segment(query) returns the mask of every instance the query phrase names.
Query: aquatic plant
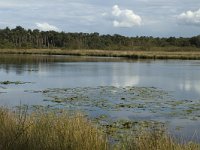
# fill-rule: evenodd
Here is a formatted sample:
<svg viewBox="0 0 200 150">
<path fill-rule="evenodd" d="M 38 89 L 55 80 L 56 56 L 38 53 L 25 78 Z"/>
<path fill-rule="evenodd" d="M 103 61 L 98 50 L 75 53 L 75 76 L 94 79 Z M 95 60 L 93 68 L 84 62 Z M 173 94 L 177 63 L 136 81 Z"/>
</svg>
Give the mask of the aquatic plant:
<svg viewBox="0 0 200 150">
<path fill-rule="evenodd" d="M 6 85 L 13 84 L 17 85 L 21 84 L 32 83 L 30 82 L 15 81 L 3 81 L 1 82 L 0 83 L 1 84 Z"/>
</svg>

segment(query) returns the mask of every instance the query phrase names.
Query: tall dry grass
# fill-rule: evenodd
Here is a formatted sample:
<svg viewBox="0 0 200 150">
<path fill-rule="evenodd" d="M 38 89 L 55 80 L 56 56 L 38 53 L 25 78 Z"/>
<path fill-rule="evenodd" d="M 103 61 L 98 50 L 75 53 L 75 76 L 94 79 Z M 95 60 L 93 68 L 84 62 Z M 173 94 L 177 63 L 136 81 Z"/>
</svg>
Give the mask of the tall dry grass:
<svg viewBox="0 0 200 150">
<path fill-rule="evenodd" d="M 179 144 L 175 142 L 171 137 L 166 134 L 162 132 L 147 130 L 142 130 L 138 136 L 126 137 L 121 141 L 117 143 L 110 143 L 107 139 L 108 135 L 105 135 L 102 131 L 98 129 L 89 121 L 84 117 L 82 115 L 78 114 L 71 116 L 66 111 L 61 112 L 49 111 L 38 111 L 30 113 L 27 113 L 26 109 L 22 109 L 14 112 L 4 108 L 0 108 L 0 150 L 66 150 L 108 150 L 106 149 L 125 150 L 200 150 L 200 145 L 192 143 L 183 144 Z"/>
<path fill-rule="evenodd" d="M 175 142 L 176 140 L 161 130 L 160 131 L 144 130 L 137 135 L 139 136 L 131 137 L 129 138 L 124 140 L 121 144 L 117 145 L 117 149 L 132 150 L 200 150 L 200 145 L 192 142 L 188 142 L 184 144 L 182 144 Z"/>
<path fill-rule="evenodd" d="M 24 150 L 22 149 L 30 150 L 59 150 L 66 149 L 81 150 L 85 149 L 86 150 L 103 150 L 108 149 L 108 143 L 105 135 L 95 127 L 91 125 L 91 123 L 79 114 L 75 115 L 76 116 L 71 117 L 65 112 L 61 113 L 47 112 L 42 112 L 32 113 L 28 115 L 25 111 L 16 112 L 12 112 L 6 109 L 0 109 L 0 150 Z"/>
</svg>

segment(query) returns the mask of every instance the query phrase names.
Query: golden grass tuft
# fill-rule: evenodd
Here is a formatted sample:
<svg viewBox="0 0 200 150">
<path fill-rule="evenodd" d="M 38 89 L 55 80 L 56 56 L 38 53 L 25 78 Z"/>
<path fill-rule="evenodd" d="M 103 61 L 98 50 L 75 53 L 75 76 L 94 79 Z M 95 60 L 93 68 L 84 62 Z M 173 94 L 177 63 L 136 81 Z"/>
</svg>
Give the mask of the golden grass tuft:
<svg viewBox="0 0 200 150">
<path fill-rule="evenodd" d="M 137 136 L 126 139 L 120 144 L 116 147 L 119 149 L 137 150 L 200 150 L 200 145 L 192 142 L 182 144 L 175 142 L 175 139 L 174 139 L 170 136 L 161 130 L 157 131 L 151 130 L 142 130 Z"/>
<path fill-rule="evenodd" d="M 101 150 L 108 149 L 108 143 L 106 137 L 103 133 L 93 126 L 92 126 L 90 122 L 79 114 L 74 115 L 76 116 L 71 117 L 65 112 L 59 114 L 51 112 L 41 112 L 33 113 L 29 115 L 24 111 L 15 113 L 5 109 L 0 109 L 0 149 L 9 150 L 13 149 L 18 150 L 26 149 L 29 150 L 40 150 L 49 149 L 47 150 L 66 149 L 80 150 L 84 149 L 89 150 L 95 149 L 96 150 Z"/>
</svg>

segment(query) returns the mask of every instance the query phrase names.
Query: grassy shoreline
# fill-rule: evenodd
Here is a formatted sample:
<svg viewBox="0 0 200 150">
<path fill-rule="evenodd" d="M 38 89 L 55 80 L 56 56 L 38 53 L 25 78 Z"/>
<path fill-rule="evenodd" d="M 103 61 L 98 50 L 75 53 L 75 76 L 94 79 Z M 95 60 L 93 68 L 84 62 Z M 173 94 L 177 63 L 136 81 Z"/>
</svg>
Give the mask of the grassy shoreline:
<svg viewBox="0 0 200 150">
<path fill-rule="evenodd" d="M 67 55 L 86 56 L 94 56 L 113 57 L 122 57 L 138 59 L 187 59 L 200 60 L 200 49 L 194 48 L 156 48 L 153 50 L 73 50 L 53 49 L 0 49 L 0 54 L 37 54 L 56 55 Z"/>
<path fill-rule="evenodd" d="M 36 110 L 28 114 L 26 109 L 21 109 L 13 111 L 9 110 L 5 108 L 0 108 L 0 149 L 10 150 L 13 149 L 19 150 L 18 149 L 36 150 L 39 149 L 66 149 L 79 150 L 84 149 L 88 150 L 92 149 L 101 150 L 115 149 L 116 150 L 120 149 L 141 150 L 161 150 L 198 150 L 200 147 L 200 145 L 191 142 L 183 144 L 176 143 L 173 138 L 168 135 L 164 133 L 156 132 L 149 132 L 145 130 L 140 132 L 139 136 L 130 135 L 130 137 L 123 137 L 124 140 L 116 143 L 110 143 L 108 139 L 108 135 L 98 128 L 86 118 L 82 115 L 78 114 L 71 115 L 66 112 L 61 110 L 58 111 Z"/>
</svg>

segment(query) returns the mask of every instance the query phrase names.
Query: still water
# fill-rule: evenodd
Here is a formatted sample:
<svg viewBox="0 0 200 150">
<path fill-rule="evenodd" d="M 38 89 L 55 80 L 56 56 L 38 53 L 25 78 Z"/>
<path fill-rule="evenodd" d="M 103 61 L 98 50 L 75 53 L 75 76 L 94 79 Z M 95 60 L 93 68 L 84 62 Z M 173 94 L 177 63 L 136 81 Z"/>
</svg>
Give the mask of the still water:
<svg viewBox="0 0 200 150">
<path fill-rule="evenodd" d="M 40 92 L 26 92 L 29 91 L 42 91 L 48 89 L 60 89 L 67 88 L 74 89 L 79 88 L 79 90 L 86 88 L 92 88 L 86 92 L 91 93 L 91 91 L 98 87 L 113 87 L 120 92 L 122 96 L 126 98 L 121 88 L 131 87 L 135 87 L 156 89 L 167 92 L 174 101 L 185 101 L 191 103 L 186 105 L 180 105 L 174 108 L 180 111 L 186 111 L 181 107 L 187 107 L 188 112 L 194 110 L 189 110 L 193 104 L 200 107 L 200 61 L 194 60 L 136 60 L 121 58 L 88 57 L 67 56 L 15 55 L 0 55 L 0 82 L 7 81 L 11 81 L 32 82 L 18 85 L 12 84 L 5 85 L 0 83 L 0 105 L 9 107 L 26 104 L 29 105 L 50 105 L 51 103 L 45 100 L 47 96 Z M 182 134 L 190 137 L 199 131 L 200 121 L 199 110 L 196 106 L 193 119 L 187 117 L 188 114 L 184 114 L 180 117 L 175 117 L 167 115 L 159 115 L 160 111 L 152 113 L 145 110 L 138 115 L 134 114 L 134 110 L 126 111 L 122 110 L 118 112 L 115 110 L 107 111 L 103 111 L 99 108 L 94 112 L 90 110 L 90 114 L 95 113 L 102 112 L 114 118 L 127 118 L 136 119 L 138 118 L 143 119 L 160 120 L 169 123 L 169 130 L 173 130 L 178 127 L 182 129 L 175 134 Z M 160 101 L 158 107 L 164 107 Z M 170 106 L 175 105 L 170 102 Z M 110 102 L 114 102 L 113 98 Z M 95 96 L 102 96 L 100 94 Z M 87 95 L 88 98 L 91 95 Z"/>
</svg>

